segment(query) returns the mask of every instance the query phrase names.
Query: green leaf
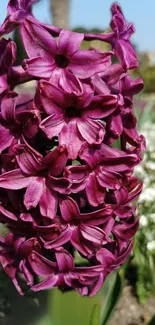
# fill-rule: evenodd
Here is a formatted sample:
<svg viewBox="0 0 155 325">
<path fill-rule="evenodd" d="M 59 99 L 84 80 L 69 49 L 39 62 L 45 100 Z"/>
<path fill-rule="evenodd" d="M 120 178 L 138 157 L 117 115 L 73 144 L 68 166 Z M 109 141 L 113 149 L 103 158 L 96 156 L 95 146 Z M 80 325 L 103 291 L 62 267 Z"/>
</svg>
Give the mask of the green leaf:
<svg viewBox="0 0 155 325">
<path fill-rule="evenodd" d="M 147 325 L 154 325 L 155 323 L 155 315 L 154 315 Z"/>
<path fill-rule="evenodd" d="M 104 302 L 104 304 L 101 313 L 101 325 L 105 325 L 108 323 L 112 316 L 114 312 L 116 306 L 119 300 L 120 296 L 122 292 L 123 284 L 124 281 L 123 280 L 124 276 L 122 272 L 122 276 L 119 272 L 117 272 L 112 282 L 108 293 Z"/>
<path fill-rule="evenodd" d="M 101 308 L 100 304 L 95 304 L 97 305 L 94 305 L 92 312 L 90 321 L 90 325 L 100 325 L 100 312 Z"/>
</svg>

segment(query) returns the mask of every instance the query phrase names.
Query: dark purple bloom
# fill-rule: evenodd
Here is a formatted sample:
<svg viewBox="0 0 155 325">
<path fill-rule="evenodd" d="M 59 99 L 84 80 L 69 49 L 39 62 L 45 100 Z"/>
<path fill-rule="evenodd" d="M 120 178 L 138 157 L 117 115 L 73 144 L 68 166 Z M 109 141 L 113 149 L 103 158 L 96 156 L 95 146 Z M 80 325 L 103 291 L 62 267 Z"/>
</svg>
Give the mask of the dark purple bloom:
<svg viewBox="0 0 155 325">
<path fill-rule="evenodd" d="M 69 181 L 63 177 L 56 178 L 56 176 L 60 175 L 65 165 L 67 158 L 67 153 L 65 147 L 59 147 L 54 150 L 44 157 L 32 148 L 28 146 L 24 145 L 17 145 L 15 151 L 16 149 L 16 157 L 18 165 L 18 168 L 2 174 L 0 177 L 0 187 L 13 190 L 17 190 L 27 188 L 24 197 L 24 204 L 27 209 L 28 210 L 35 207 L 39 204 L 42 215 L 52 218 L 56 215 L 57 203 L 57 192 L 67 194 L 69 185 Z"/>
<path fill-rule="evenodd" d="M 112 214 L 112 209 L 108 206 L 100 210 L 94 212 L 88 213 L 81 213 L 75 201 L 70 198 L 60 201 L 60 208 L 62 217 L 69 226 L 71 236 L 70 237 L 70 241 L 75 248 L 82 254 L 85 256 L 91 255 L 104 244 L 107 244 L 107 242 L 110 242 L 110 238 L 108 238 L 106 232 L 103 231 L 99 226 L 103 224 L 106 228 L 106 225 L 113 221 Z"/>
<path fill-rule="evenodd" d="M 0 253 L 0 260 L 3 267 L 5 271 L 9 276 L 13 282 L 16 288 L 22 296 L 23 292 L 20 285 L 20 281 L 19 274 L 22 274 L 23 278 L 26 282 L 28 286 L 32 286 L 34 282 L 33 273 L 29 264 L 27 260 L 28 256 L 34 251 L 40 252 L 40 246 L 35 237 L 27 240 L 23 237 L 16 237 L 14 234 L 10 233 L 3 239 L 1 236 L 0 240 L 0 244 L 1 248 Z"/>
<path fill-rule="evenodd" d="M 80 34 L 65 30 L 61 31 L 59 36 L 58 45 L 52 36 L 44 29 L 40 26 L 29 22 L 28 22 L 21 26 L 21 31 L 24 44 L 27 53 L 30 58 L 29 60 L 25 60 L 23 67 L 29 74 L 40 78 L 49 79 L 52 81 L 54 81 L 61 78 L 65 79 L 66 71 L 69 71 L 79 78 L 84 79 L 90 77 L 96 73 L 105 71 L 110 64 L 112 52 L 107 52 L 103 53 L 95 50 L 80 50 L 80 45 L 84 37 L 84 34 Z"/>
<path fill-rule="evenodd" d="M 117 107 L 117 97 L 114 95 L 103 95 L 95 96 L 92 88 L 88 84 L 83 90 L 79 88 L 77 92 L 73 91 L 70 93 L 63 90 L 46 81 L 40 83 L 41 100 L 45 111 L 49 116 L 44 119 L 40 124 L 40 128 L 45 132 L 48 138 L 52 138 L 54 136 L 58 136 L 60 145 L 66 145 L 69 154 L 69 158 L 74 159 L 76 158 L 82 145 L 85 141 L 90 144 L 100 144 L 102 141 L 105 133 L 104 126 L 96 120 L 100 118 L 106 117 L 112 113 Z"/>
<path fill-rule="evenodd" d="M 41 26 L 51 33 L 56 36 L 58 35 L 61 29 L 57 27 L 53 26 L 43 23 L 39 22 L 37 19 L 36 20 L 32 14 L 32 5 L 40 1 L 41 0 L 10 0 L 8 4 L 7 9 L 8 14 L 6 18 L 1 26 L 0 31 L 0 35 L 7 34 L 11 33 L 17 26 L 22 26 L 27 20 L 28 18 L 28 21 Z"/>
<path fill-rule="evenodd" d="M 101 285 L 103 281 L 103 277 L 102 273 L 100 274 L 101 267 L 96 266 L 87 268 L 88 267 L 75 267 L 74 263 L 73 258 L 67 251 L 61 249 L 56 251 L 56 262 L 53 262 L 43 257 L 39 254 L 34 252 L 29 258 L 29 262 L 34 272 L 38 275 L 45 278 L 44 280 L 38 284 L 34 285 L 32 288 L 33 291 L 38 291 L 47 289 L 51 288 L 55 286 L 61 289 L 65 289 L 69 287 L 74 287 L 78 291 L 79 291 L 81 295 L 88 295 L 92 296 L 97 292 Z"/>
<path fill-rule="evenodd" d="M 143 82 L 141 78 L 133 80 L 127 70 L 137 67 L 138 61 L 130 41 L 134 28 L 132 24 L 127 23 L 118 4 L 112 6 L 111 32 L 98 35 L 94 34 L 86 35 L 65 30 L 39 22 L 32 14 L 32 6 L 37 0 L 10 0 L 8 6 L 8 15 L 0 28 L 0 35 L 11 32 L 18 26 L 21 34 L 23 45 L 28 57 L 20 66 L 15 66 L 17 47 L 12 40 L 0 39 L 0 205 L 0 222 L 8 229 L 8 234 L 0 239 L 0 262 L 5 271 L 12 280 L 19 293 L 23 294 L 26 288 L 36 291 L 57 287 L 61 290 L 75 289 L 82 295 L 93 296 L 101 287 L 107 275 L 124 263 L 132 249 L 134 236 L 139 226 L 139 219 L 136 215 L 136 207 L 134 203 L 142 189 L 142 183 L 133 175 L 134 167 L 142 161 L 142 150 L 146 150 L 144 136 L 137 134 L 137 120 L 134 114 L 133 105 L 134 96 L 143 89 Z M 101 52 L 96 49 L 80 50 L 81 42 L 85 39 L 98 39 L 108 42 L 113 51 Z M 21 90 L 17 86 L 30 80 L 35 81 L 34 90 L 31 94 Z M 115 57 L 120 61 L 116 64 L 112 63 Z M 85 266 L 81 266 L 81 256 Z M 119 144 L 119 149 L 114 148 Z"/>
<path fill-rule="evenodd" d="M 14 139 L 18 139 L 22 134 L 26 136 L 27 138 L 31 138 L 35 136 L 37 132 L 39 124 L 39 115 L 38 115 L 36 110 L 33 108 L 33 104 L 32 100 L 27 101 L 29 102 L 19 103 L 18 105 L 18 101 L 17 94 L 13 92 L 8 92 L 7 96 L 4 97 L 1 102 L 0 119 L 0 131 L 1 137 L 0 148 L 0 152 L 9 147 L 12 143 Z M 20 101 L 20 96 L 19 99 Z"/>
<path fill-rule="evenodd" d="M 123 175 L 126 172 L 130 172 L 131 168 L 139 162 L 137 155 L 131 154 L 125 154 L 124 152 L 114 148 L 109 148 L 107 145 L 103 144 L 99 147 L 92 146 L 86 147 L 88 146 L 83 147 L 79 154 L 80 158 L 88 165 L 67 166 L 65 169 L 65 176 L 69 178 L 72 183 L 72 191 L 76 193 L 77 192 L 85 189 L 89 203 L 93 206 L 97 206 L 103 203 L 105 198 L 106 193 L 106 189 L 117 190 L 121 188 L 123 181 Z"/>
</svg>

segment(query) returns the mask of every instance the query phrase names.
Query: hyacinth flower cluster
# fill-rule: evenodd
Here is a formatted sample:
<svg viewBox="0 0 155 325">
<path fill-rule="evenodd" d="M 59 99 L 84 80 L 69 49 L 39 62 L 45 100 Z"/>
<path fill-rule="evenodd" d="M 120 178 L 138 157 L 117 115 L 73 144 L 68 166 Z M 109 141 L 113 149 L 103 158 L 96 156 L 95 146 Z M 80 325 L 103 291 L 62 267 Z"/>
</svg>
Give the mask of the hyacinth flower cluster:
<svg viewBox="0 0 155 325">
<path fill-rule="evenodd" d="M 133 174 L 134 167 L 142 161 L 142 152 L 145 148 L 145 139 L 136 131 L 136 118 L 133 111 L 133 96 L 143 89 L 143 82 L 141 78 L 133 80 L 128 70 L 138 67 L 138 61 L 134 50 L 130 42 L 130 37 L 134 31 L 134 26 L 126 21 L 118 4 L 112 5 L 111 31 L 104 34 L 80 34 L 41 23 L 33 15 L 31 9 L 34 0 L 10 0 L 8 4 L 8 14 L 0 29 L 1 38 L 0 43 L 0 163 L 0 222 L 8 227 L 7 235 L 0 237 L 0 263 L 21 295 L 27 288 L 36 291 L 57 287 L 62 290 L 76 289 L 81 295 L 93 296 L 101 287 L 107 275 L 125 262 L 132 249 L 134 235 L 138 228 L 139 220 L 135 213 L 134 202 L 141 191 L 143 185 Z M 23 46 L 28 56 L 19 66 L 15 66 L 15 60 L 18 53 L 14 42 L 4 36 L 13 31 L 17 26 L 20 30 Z M 102 52 L 94 48 L 80 50 L 81 41 L 99 39 L 111 45 L 111 51 Z M 18 93 L 16 87 L 31 80 L 36 81 L 35 95 Z M 120 142 L 120 149 L 116 148 L 116 142 Z M 117 59 L 117 64 L 112 62 Z"/>
</svg>

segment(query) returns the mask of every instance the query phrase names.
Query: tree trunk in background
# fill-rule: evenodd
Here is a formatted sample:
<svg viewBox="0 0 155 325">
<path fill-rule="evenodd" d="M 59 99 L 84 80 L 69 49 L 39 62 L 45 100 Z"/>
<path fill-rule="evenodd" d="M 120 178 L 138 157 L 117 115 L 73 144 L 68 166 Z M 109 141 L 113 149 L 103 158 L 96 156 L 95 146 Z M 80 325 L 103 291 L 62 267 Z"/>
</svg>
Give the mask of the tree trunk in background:
<svg viewBox="0 0 155 325">
<path fill-rule="evenodd" d="M 70 4 L 70 0 L 50 0 L 50 5 L 52 16 L 52 24 L 55 26 L 65 29 L 69 29 L 69 18 Z"/>
</svg>

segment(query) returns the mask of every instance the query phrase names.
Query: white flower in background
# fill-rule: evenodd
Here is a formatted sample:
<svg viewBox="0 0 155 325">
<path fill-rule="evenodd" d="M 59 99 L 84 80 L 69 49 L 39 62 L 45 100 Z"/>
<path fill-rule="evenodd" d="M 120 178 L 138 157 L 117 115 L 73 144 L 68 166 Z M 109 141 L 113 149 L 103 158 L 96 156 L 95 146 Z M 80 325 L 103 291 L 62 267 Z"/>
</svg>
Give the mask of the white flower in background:
<svg viewBox="0 0 155 325">
<path fill-rule="evenodd" d="M 147 243 L 147 248 L 150 252 L 151 251 L 155 250 L 155 240 L 152 241 Z"/>
<path fill-rule="evenodd" d="M 140 224 L 143 228 L 144 227 L 148 225 L 148 221 L 145 215 L 142 215 L 140 218 Z"/>
<path fill-rule="evenodd" d="M 142 165 L 137 165 L 135 168 L 135 172 L 138 177 L 143 177 L 144 175 L 144 170 Z"/>
<path fill-rule="evenodd" d="M 150 156 L 151 156 L 151 159 L 155 159 L 155 152 L 152 152 Z"/>
<path fill-rule="evenodd" d="M 151 220 L 155 222 L 155 213 L 151 213 L 149 216 Z"/>
<path fill-rule="evenodd" d="M 153 188 L 144 188 L 144 189 L 139 198 L 139 203 L 143 203 L 148 202 L 150 203 L 155 201 L 155 187 L 151 187 Z"/>
<path fill-rule="evenodd" d="M 155 171 L 155 162 L 153 161 L 149 161 L 146 163 L 146 167 L 154 171 Z"/>
<path fill-rule="evenodd" d="M 150 242 L 154 241 L 155 237 L 154 239 L 154 235 L 151 231 L 147 230 L 146 229 L 145 236 L 148 242 Z"/>
</svg>

